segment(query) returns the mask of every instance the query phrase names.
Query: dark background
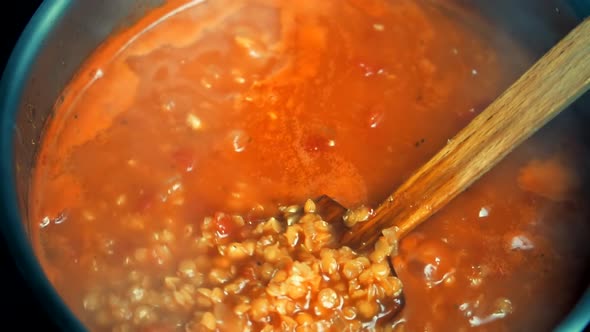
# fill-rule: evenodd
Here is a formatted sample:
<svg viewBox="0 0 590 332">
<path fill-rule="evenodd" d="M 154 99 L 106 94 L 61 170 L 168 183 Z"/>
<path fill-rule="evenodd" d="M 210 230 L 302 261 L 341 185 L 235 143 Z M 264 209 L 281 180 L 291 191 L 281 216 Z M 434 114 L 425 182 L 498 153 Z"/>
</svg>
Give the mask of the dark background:
<svg viewBox="0 0 590 332">
<path fill-rule="evenodd" d="M 58 331 L 56 327 L 20 276 L 2 238 L 0 236 L 0 284 L 2 288 L 0 294 L 0 320 L 2 324 L 1 330 L 23 331 L 27 330 L 38 331 Z M 6 7 L 0 14 L 0 20 L 3 24 L 3 32 L 0 38 L 0 65 L 3 71 L 8 58 L 22 31 L 41 2 L 41 0 L 23 0 L 12 2 L 10 10 Z"/>
</svg>

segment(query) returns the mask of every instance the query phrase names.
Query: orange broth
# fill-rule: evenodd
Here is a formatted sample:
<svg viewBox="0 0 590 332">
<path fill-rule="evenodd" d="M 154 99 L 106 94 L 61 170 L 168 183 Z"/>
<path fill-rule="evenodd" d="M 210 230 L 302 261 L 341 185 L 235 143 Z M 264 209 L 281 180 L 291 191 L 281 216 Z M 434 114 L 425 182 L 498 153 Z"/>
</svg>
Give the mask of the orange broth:
<svg viewBox="0 0 590 332">
<path fill-rule="evenodd" d="M 91 330 L 109 331 L 125 321 L 101 322 L 85 307 L 84 295 L 97 287 L 105 288 L 137 269 L 158 279 L 175 272 L 180 258 L 190 255 L 181 239 L 166 244 L 169 255 L 162 256 L 162 232 L 177 234 L 217 212 L 242 215 L 249 223 L 275 215 L 280 205 L 301 204 L 308 198 L 327 194 L 349 208 L 364 204 L 375 206 L 493 100 L 530 61 L 526 54 L 476 16 L 454 16 L 435 1 L 333 0 L 314 1 L 260 0 L 229 1 L 199 1 L 169 1 L 126 30 L 112 36 L 89 59 L 65 91 L 46 132 L 33 179 L 31 210 L 37 252 L 51 281 L 69 305 Z M 590 234 L 586 212 L 576 200 L 575 132 L 558 125 L 543 131 L 543 137 L 530 140 L 485 177 L 403 241 L 393 265 L 403 285 L 406 302 L 403 311 L 385 326 L 407 331 L 492 330 L 548 330 L 564 316 L 583 287 L 590 247 L 581 234 Z M 136 327 L 141 330 L 184 331 L 186 316 L 180 315 Z M 144 265 L 132 262 L 139 247 L 147 250 L 149 259 Z M 546 141 L 574 143 L 546 145 Z"/>
</svg>

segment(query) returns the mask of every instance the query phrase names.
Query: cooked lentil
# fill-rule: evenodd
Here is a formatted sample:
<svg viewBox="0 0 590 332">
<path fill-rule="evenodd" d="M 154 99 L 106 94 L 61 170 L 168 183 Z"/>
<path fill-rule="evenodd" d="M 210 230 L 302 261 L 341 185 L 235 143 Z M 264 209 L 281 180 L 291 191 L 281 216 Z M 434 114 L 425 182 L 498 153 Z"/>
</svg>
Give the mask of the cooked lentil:
<svg viewBox="0 0 590 332">
<path fill-rule="evenodd" d="M 188 237 L 192 247 L 175 257 L 178 262 L 175 273 L 155 278 L 141 270 L 148 254 L 146 248 L 138 248 L 134 257 L 127 260 L 128 268 L 138 272 L 125 281 L 115 280 L 103 284 L 101 288 L 90 291 L 84 298 L 84 307 L 91 322 L 100 326 L 110 326 L 117 331 L 149 327 L 160 319 L 177 316 L 168 326 L 189 331 L 215 331 L 219 324 L 224 331 L 311 331 L 336 329 L 345 331 L 374 330 L 392 319 L 402 306 L 403 302 L 401 281 L 391 272 L 387 258 L 397 251 L 397 242 L 394 229 L 386 230 L 373 251 L 358 253 L 347 247 L 339 246 L 331 225 L 313 212 L 305 212 L 289 226 L 286 221 L 287 217 L 304 209 L 309 211 L 314 201 L 308 200 L 303 208 L 296 206 L 281 208 L 285 216 L 280 220 L 273 218 L 254 224 L 245 224 L 242 217 L 219 213 L 212 217 L 206 218 L 194 234 L 175 234 L 168 230 L 156 233 L 155 239 Z M 220 224 L 225 228 L 244 228 L 241 233 L 220 233 Z M 351 210 L 350 215 L 365 213 L 366 207 Z M 287 234 L 297 234 L 299 241 L 289 241 Z"/>
</svg>

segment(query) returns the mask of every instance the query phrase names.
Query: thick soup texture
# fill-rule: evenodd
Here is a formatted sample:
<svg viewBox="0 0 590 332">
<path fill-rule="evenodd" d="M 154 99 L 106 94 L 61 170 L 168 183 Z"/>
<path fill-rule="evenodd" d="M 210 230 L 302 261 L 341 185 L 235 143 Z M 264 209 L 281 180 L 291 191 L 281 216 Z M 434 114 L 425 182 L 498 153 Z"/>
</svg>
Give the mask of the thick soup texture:
<svg viewBox="0 0 590 332">
<path fill-rule="evenodd" d="M 387 250 L 395 254 L 391 260 L 338 247 L 309 199 L 325 194 L 364 215 L 440 148 L 518 76 L 531 59 L 477 16 L 453 9 L 445 1 L 383 0 L 213 0 L 209 1 L 171 1 L 149 13 L 135 25 L 111 37 L 89 59 L 65 91 L 46 130 L 34 175 L 30 207 L 33 240 L 47 275 L 64 299 L 90 330 L 100 331 L 377 330 L 391 331 L 550 330 L 570 308 L 585 286 L 590 255 L 588 215 L 581 204 L 578 132 L 564 117 L 529 141 L 419 229 Z"/>
</svg>

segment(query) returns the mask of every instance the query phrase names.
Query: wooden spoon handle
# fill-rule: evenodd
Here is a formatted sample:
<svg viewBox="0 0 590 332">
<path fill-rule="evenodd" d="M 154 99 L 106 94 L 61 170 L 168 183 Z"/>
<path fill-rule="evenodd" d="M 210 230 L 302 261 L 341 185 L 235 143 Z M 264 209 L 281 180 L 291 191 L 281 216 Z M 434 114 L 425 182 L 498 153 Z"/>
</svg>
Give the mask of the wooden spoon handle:
<svg viewBox="0 0 590 332">
<path fill-rule="evenodd" d="M 461 131 L 437 154 L 428 162 L 418 170 L 381 205 L 376 210 L 373 218 L 354 227 L 343 236 L 344 243 L 350 246 L 360 248 L 374 243 L 380 235 L 380 230 L 396 225 L 399 229 L 398 237 L 402 237 L 426 220 L 485 173 L 516 147 L 564 109 L 590 88 L 590 19 L 587 19 L 564 38 L 486 109 Z"/>
</svg>

